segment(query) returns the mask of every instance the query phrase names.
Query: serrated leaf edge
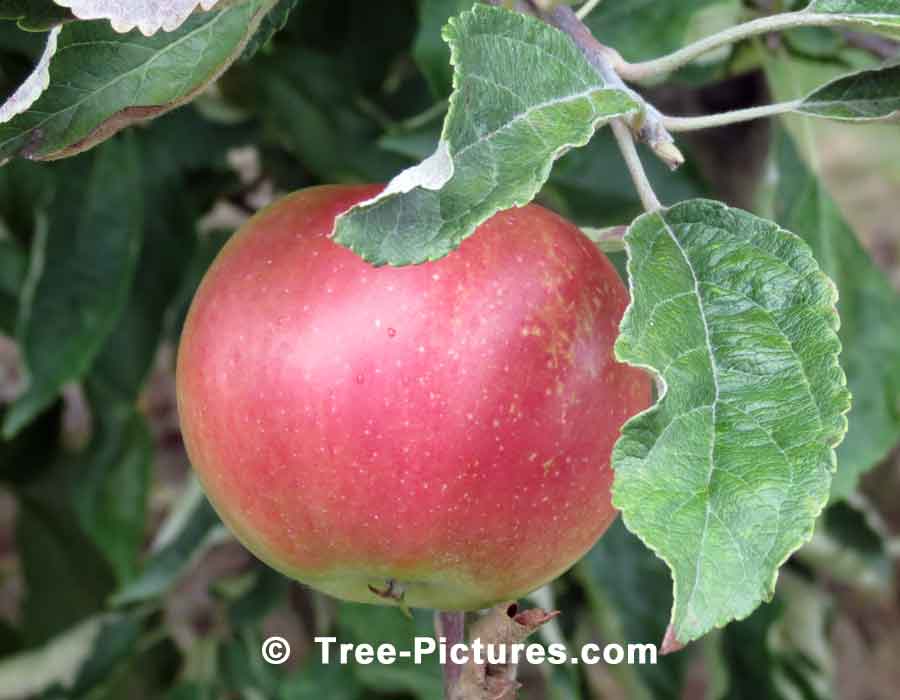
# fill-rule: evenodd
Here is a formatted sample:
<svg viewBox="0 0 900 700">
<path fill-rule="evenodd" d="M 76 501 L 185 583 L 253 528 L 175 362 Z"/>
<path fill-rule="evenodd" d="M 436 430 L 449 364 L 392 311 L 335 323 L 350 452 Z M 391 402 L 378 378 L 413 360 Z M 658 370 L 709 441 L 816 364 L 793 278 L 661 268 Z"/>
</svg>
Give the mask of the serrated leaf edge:
<svg viewBox="0 0 900 700">
<path fill-rule="evenodd" d="M 610 87 L 595 88 L 569 96 L 562 100 L 551 100 L 533 106 L 499 128 L 480 137 L 477 142 L 468 145 L 455 154 L 451 153 L 447 134 L 450 118 L 461 99 L 459 71 L 455 69 L 460 65 L 458 24 L 464 15 L 502 11 L 483 4 L 476 4 L 473 8 L 449 19 L 442 31 L 442 37 L 449 46 L 451 54 L 450 64 L 453 68 L 452 81 L 452 91 L 438 146 L 434 154 L 420 164 L 404 171 L 398 177 L 408 177 L 409 173 L 429 161 L 439 162 L 445 157 L 449 162 L 450 172 L 440 187 L 422 187 L 438 192 L 455 174 L 455 159 L 477 144 L 485 141 L 538 110 L 575 99 L 590 98 L 598 93 L 617 93 L 632 101 L 634 107 L 621 115 L 631 114 L 641 108 L 624 90 Z M 336 217 L 331 236 L 336 242 L 348 248 L 368 262 L 374 265 L 394 265 L 421 264 L 439 259 L 458 247 L 460 243 L 475 232 L 480 223 L 470 227 L 466 233 L 450 242 L 449 250 L 435 253 L 418 262 L 384 255 L 378 260 L 374 260 L 351 240 L 346 240 L 341 231 L 341 225 L 347 216 L 367 206 L 399 196 L 402 192 L 390 191 L 393 179 L 385 191 L 370 200 L 356 204 Z M 556 161 L 570 149 L 582 147 L 588 143 L 598 128 L 616 117 L 600 116 L 591 122 L 589 132 L 585 139 L 557 148 L 537 174 L 535 180 L 546 182 Z M 512 207 L 524 207 L 533 200 L 534 195 L 528 198 L 514 198 Z M 481 223 L 508 207 L 497 206 Z M 407 180 L 403 193 L 411 191 L 416 188 Z M 552 31 L 560 31 L 551 26 Z"/>
<path fill-rule="evenodd" d="M 814 506 L 810 524 L 800 536 L 798 542 L 777 564 L 770 579 L 765 585 L 762 598 L 745 614 L 716 622 L 712 629 L 722 629 L 731 622 L 745 619 L 750 616 L 758 605 L 773 598 L 780 569 L 793 554 L 812 539 L 815 528 L 815 522 L 828 504 L 827 494 L 822 502 Z M 611 491 L 613 504 L 621 513 L 623 524 L 649 549 L 667 565 L 673 584 L 673 601 L 669 628 L 675 630 L 676 642 L 686 644 L 698 637 L 682 638 L 675 623 L 678 601 L 679 582 L 675 574 L 675 568 L 672 563 L 659 548 L 648 542 L 631 526 L 629 512 L 616 502 L 616 486 L 615 479 Z M 658 391 L 656 403 L 631 417 L 623 426 L 622 431 L 629 425 L 656 410 L 668 392 L 668 385 L 661 373 L 655 367 L 625 359 L 620 353 L 618 339 L 614 350 L 617 361 L 647 371 L 654 380 Z M 674 207 L 669 207 L 662 210 L 641 215 L 630 225 L 624 239 L 628 260 L 627 265 L 628 275 L 629 303 L 620 322 L 620 334 L 634 307 L 633 254 L 629 239 L 633 227 L 645 219 L 663 215 Z M 850 396 L 845 372 L 840 368 L 840 386 L 846 399 L 839 414 L 843 419 L 843 428 L 829 446 L 831 453 L 830 473 L 834 474 L 837 468 L 835 450 L 847 432 L 847 414 L 850 409 Z M 837 344 L 838 352 L 835 356 L 835 363 L 843 347 L 837 334 L 839 327 L 839 317 L 836 312 L 839 293 L 836 286 L 829 276 L 819 269 L 816 275 L 825 280 L 830 291 L 829 307 L 835 309 L 835 315 L 838 321 L 833 330 Z M 770 221 L 781 231 L 791 237 L 814 259 L 811 248 L 802 238 L 775 223 Z M 734 209 L 721 202 L 705 199 L 693 199 L 678 204 L 697 203 L 701 202 L 724 209 Z M 621 437 L 621 432 L 612 451 L 614 456 Z M 704 327 L 708 334 L 708 329 L 704 314 Z M 675 239 L 676 245 L 682 250 L 680 243 Z M 695 282 L 697 278 L 692 269 Z M 703 306 L 700 302 L 701 315 Z"/>
</svg>

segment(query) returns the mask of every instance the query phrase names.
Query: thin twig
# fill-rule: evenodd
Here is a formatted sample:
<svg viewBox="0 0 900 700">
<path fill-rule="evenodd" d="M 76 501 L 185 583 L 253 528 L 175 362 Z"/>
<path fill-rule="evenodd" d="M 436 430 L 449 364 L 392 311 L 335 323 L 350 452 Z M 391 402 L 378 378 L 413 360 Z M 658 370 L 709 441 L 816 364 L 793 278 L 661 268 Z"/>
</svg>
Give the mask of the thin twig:
<svg viewBox="0 0 900 700">
<path fill-rule="evenodd" d="M 413 131 L 419 128 L 423 127 L 442 116 L 447 112 L 450 102 L 446 99 L 441 99 L 420 113 L 401 121 L 399 125 L 402 130 L 407 131 Z"/>
<path fill-rule="evenodd" d="M 435 611 L 435 626 L 438 638 L 443 637 L 446 641 L 447 648 L 451 649 L 455 645 L 465 643 L 465 613 L 452 611 Z M 462 672 L 463 666 L 455 664 L 449 658 L 442 666 L 444 685 L 444 695 L 445 699 L 453 698 Z"/>
<path fill-rule="evenodd" d="M 610 87 L 621 90 L 626 93 L 642 107 L 641 111 L 629 120 L 629 125 L 637 138 L 641 141 L 647 143 L 654 153 L 672 169 L 679 167 L 684 161 L 684 157 L 674 144 L 674 140 L 662 123 L 661 115 L 656 108 L 645 101 L 643 97 L 626 85 L 614 68 L 614 64 L 622 60 L 618 53 L 598 41 L 587 27 L 567 5 L 558 7 L 545 18 L 548 22 L 562 31 L 571 38 L 591 65 Z"/>
<path fill-rule="evenodd" d="M 651 186 L 636 148 L 633 136 L 627 125 L 620 120 L 614 120 L 611 124 L 612 129 L 644 208 L 648 212 L 658 211 L 662 206 Z"/>
<path fill-rule="evenodd" d="M 581 20 L 585 19 L 589 14 L 601 4 L 604 0 L 588 0 L 579 9 L 576 13 L 576 16 Z"/>
<path fill-rule="evenodd" d="M 670 54 L 650 61 L 630 63 L 621 59 L 613 66 L 621 77 L 629 81 L 639 81 L 671 73 L 709 52 L 751 37 L 772 32 L 807 26 L 833 26 L 845 24 L 847 20 L 838 15 L 823 14 L 800 11 L 763 17 L 732 27 L 721 32 L 698 41 Z"/>
<path fill-rule="evenodd" d="M 861 50 L 866 51 L 878 58 L 882 60 L 888 60 L 897 56 L 900 51 L 900 44 L 888 38 L 870 34 L 854 31 L 845 31 L 844 36 L 849 45 Z"/>
<path fill-rule="evenodd" d="M 804 101 L 799 99 L 791 101 L 736 110 L 708 115 L 680 117 L 663 115 L 662 122 L 670 132 L 685 132 L 718 127 L 789 113 L 797 109 Z"/>
</svg>

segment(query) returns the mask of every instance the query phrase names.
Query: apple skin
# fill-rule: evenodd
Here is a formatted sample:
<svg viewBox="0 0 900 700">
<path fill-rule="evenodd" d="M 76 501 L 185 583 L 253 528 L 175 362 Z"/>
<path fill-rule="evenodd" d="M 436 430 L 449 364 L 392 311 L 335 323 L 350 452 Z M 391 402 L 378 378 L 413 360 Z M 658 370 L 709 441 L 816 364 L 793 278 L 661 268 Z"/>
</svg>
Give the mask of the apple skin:
<svg viewBox="0 0 900 700">
<path fill-rule="evenodd" d="M 393 604 L 370 591 L 394 580 L 409 606 L 468 611 L 525 595 L 561 574 L 585 553 L 612 522 L 610 453 L 624 421 L 650 404 L 649 377 L 614 360 L 613 347 L 628 293 L 608 259 L 572 224 L 535 204 L 498 213 L 446 258 L 417 266 L 375 268 L 330 239 L 335 216 L 381 190 L 376 186 L 330 186 L 302 190 L 262 211 L 231 239 L 207 273 L 189 311 L 178 355 L 177 390 L 181 427 L 192 463 L 217 513 L 249 550 L 278 571 L 341 599 Z"/>
</svg>

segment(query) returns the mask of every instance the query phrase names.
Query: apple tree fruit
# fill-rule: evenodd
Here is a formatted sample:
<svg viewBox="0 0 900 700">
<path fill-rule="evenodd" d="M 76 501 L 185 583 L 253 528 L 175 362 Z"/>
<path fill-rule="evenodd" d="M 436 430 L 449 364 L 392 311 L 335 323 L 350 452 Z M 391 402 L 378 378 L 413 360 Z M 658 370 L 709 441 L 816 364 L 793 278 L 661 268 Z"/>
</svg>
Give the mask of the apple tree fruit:
<svg viewBox="0 0 900 700">
<path fill-rule="evenodd" d="M 900 0 L 687 1 L 461 0 L 0 0 L 0 666 L 0 697 L 321 697 L 479 700 L 515 695 L 515 668 L 411 662 L 338 668 L 316 662 L 306 633 L 402 649 L 417 635 L 514 641 L 659 643 L 659 664 L 614 669 L 611 694 L 644 699 L 680 697 L 698 681 L 716 696 L 823 697 L 850 686 L 832 630 L 870 617 L 869 598 L 895 600 L 896 487 L 888 457 L 900 441 L 900 308 L 893 263 L 900 99 Z M 534 697 L 587 697 L 598 676 L 585 666 L 544 667 L 518 678 Z M 291 638 L 293 662 L 268 668 L 257 653 L 274 629 Z M 897 657 L 862 625 L 871 663 Z"/>
<path fill-rule="evenodd" d="M 220 516 L 248 548 L 273 567 L 331 595 L 359 602 L 397 602 L 377 593 L 386 589 L 407 605 L 440 609 L 474 610 L 523 596 L 567 570 L 612 522 L 610 453 L 624 421 L 650 404 L 650 379 L 641 371 L 616 362 L 612 350 L 628 293 L 611 263 L 579 229 L 536 204 L 495 214 L 454 255 L 415 267 L 373 267 L 329 238 L 337 215 L 379 192 L 373 187 L 320 187 L 298 192 L 261 212 L 233 237 L 209 270 L 194 299 L 182 334 L 177 371 L 181 425 L 191 460 Z"/>
</svg>

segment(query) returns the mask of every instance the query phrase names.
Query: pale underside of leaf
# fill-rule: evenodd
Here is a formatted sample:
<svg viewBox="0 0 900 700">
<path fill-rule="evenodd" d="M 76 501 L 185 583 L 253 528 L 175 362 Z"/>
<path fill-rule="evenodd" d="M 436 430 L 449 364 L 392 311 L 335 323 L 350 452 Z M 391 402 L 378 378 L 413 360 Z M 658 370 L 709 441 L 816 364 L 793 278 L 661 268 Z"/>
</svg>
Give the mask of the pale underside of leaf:
<svg viewBox="0 0 900 700">
<path fill-rule="evenodd" d="M 47 43 L 38 63 L 33 71 L 0 108 L 0 124 L 8 122 L 15 116 L 30 108 L 47 88 L 50 81 L 50 63 L 57 50 L 60 27 L 56 27 L 47 33 Z"/>
<path fill-rule="evenodd" d="M 438 151 L 421 165 L 402 173 L 381 196 L 355 207 L 337 219 L 334 238 L 374 264 L 406 265 L 437 259 L 449 253 L 481 223 L 500 210 L 529 203 L 549 175 L 553 161 L 569 149 L 586 144 L 599 124 L 637 109 L 635 102 L 623 91 L 609 88 L 571 41 L 559 31 L 531 17 L 480 4 L 450 21 L 443 34 L 451 47 L 455 87 Z"/>
<path fill-rule="evenodd" d="M 0 664 L 0 700 L 36 696 L 55 684 L 66 689 L 73 684 L 82 665 L 86 662 L 108 616 L 98 615 L 87 619 L 40 647 L 6 657 Z"/>
<path fill-rule="evenodd" d="M 614 501 L 627 525 L 671 567 L 674 583 L 673 627 L 678 642 L 687 642 L 748 613 L 771 595 L 779 566 L 812 534 L 815 519 L 825 505 L 835 464 L 834 449 L 845 433 L 849 396 L 840 365 L 835 285 L 820 271 L 806 243 L 772 223 L 716 202 L 695 200 L 637 219 L 626 235 L 632 302 L 623 319 L 616 351 L 618 359 L 657 373 L 663 388 L 657 405 L 628 422 L 614 451 Z"/>
<path fill-rule="evenodd" d="M 857 121 L 870 121 L 894 118 L 900 110 L 900 64 L 875 69 L 867 70 L 839 78 L 814 91 L 799 104 L 796 111 L 813 116 L 818 116 L 836 120 Z"/>
<path fill-rule="evenodd" d="M 205 11 L 211 10 L 220 0 L 54 0 L 58 5 L 70 9 L 74 15 L 80 19 L 89 20 L 102 19 L 109 20 L 116 31 L 122 33 L 137 29 L 146 36 L 151 36 L 161 29 L 165 31 L 175 31 L 197 7 Z"/>
<path fill-rule="evenodd" d="M 812 0 L 806 11 L 811 13 L 836 15 L 847 24 L 863 29 L 900 37 L 900 0 Z"/>
</svg>

